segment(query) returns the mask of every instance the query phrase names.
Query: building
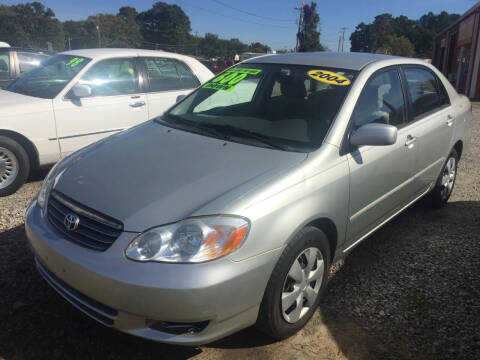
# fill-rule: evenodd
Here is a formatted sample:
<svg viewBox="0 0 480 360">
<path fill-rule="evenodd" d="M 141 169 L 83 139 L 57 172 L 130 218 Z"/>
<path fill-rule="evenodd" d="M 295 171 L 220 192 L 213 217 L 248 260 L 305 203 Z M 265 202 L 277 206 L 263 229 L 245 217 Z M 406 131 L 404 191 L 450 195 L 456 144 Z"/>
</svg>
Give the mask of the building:
<svg viewBox="0 0 480 360">
<path fill-rule="evenodd" d="M 480 29 L 479 25 L 480 21 L 480 2 L 478 2 L 454 23 L 439 33 L 435 38 L 433 54 L 433 63 L 449 80 L 454 85 L 458 92 L 466 95 L 472 98 L 480 98 L 480 81 L 479 77 L 480 73 L 480 35 L 479 37 Z"/>
</svg>

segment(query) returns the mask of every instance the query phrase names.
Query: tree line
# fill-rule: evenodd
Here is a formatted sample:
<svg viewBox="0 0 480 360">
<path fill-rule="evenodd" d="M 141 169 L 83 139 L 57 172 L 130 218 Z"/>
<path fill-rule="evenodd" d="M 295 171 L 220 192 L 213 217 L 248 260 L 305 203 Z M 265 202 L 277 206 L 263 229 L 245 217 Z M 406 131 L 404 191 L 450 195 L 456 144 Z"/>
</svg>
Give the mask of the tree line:
<svg viewBox="0 0 480 360">
<path fill-rule="evenodd" d="M 350 37 L 351 45 L 351 51 L 362 52 L 380 53 L 400 56 L 428 58 L 432 57 L 433 44 L 435 36 L 438 32 L 447 27 L 459 18 L 460 14 L 450 14 L 444 11 L 436 15 L 431 12 L 428 13 L 417 20 L 413 20 L 403 15 L 394 18 L 391 14 L 383 14 L 376 16 L 373 22 L 369 24 L 360 23 Z"/>
<path fill-rule="evenodd" d="M 75 21 L 71 20 L 62 22 L 57 19 L 52 9 L 45 7 L 41 2 L 32 2 L 8 6 L 0 4 L 0 41 L 4 41 L 16 46 L 29 47 L 43 49 L 50 47 L 56 51 L 72 49 L 104 47 L 120 47 L 158 49 L 177 52 L 191 55 L 226 58 L 244 52 L 257 52 L 264 53 L 271 50 L 269 46 L 256 42 L 247 45 L 238 39 L 221 39 L 217 34 L 206 33 L 204 37 L 191 34 L 191 21 L 180 6 L 157 1 L 149 10 L 138 12 L 135 8 L 127 6 L 120 8 L 117 14 L 100 14 L 89 16 L 86 20 Z"/>
</svg>

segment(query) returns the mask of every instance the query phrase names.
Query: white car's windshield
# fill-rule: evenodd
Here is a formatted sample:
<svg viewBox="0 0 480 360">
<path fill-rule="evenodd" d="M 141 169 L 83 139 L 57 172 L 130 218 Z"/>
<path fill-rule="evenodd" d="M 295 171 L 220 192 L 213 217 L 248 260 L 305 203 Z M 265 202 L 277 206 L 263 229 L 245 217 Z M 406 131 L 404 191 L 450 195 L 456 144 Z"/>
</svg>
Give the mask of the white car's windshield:
<svg viewBox="0 0 480 360">
<path fill-rule="evenodd" d="M 56 55 L 44 61 L 41 66 L 26 73 L 10 85 L 7 89 L 9 91 L 39 98 L 52 99 L 85 67 L 91 59 L 83 57 L 71 55 Z"/>
<path fill-rule="evenodd" d="M 345 97 L 356 75 L 356 71 L 315 66 L 306 66 L 283 64 L 272 64 L 246 63 L 229 69 L 201 87 L 157 120 L 169 125 L 181 127 L 187 130 L 205 133 L 212 136 L 228 138 L 233 141 L 253 143 L 260 146 L 265 146 L 294 151 L 310 151 L 320 146 Z"/>
</svg>

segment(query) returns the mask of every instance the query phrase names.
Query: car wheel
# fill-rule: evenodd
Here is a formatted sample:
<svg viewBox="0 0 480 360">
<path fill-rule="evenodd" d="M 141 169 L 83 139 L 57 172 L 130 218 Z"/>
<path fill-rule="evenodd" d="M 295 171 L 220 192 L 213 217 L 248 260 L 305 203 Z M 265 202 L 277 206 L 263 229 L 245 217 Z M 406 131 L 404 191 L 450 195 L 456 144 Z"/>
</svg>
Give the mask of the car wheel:
<svg viewBox="0 0 480 360">
<path fill-rule="evenodd" d="M 16 191 L 24 184 L 28 177 L 30 170 L 30 163 L 28 155 L 22 146 L 10 138 L 4 136 L 0 136 L 0 197 L 10 195 Z"/>
<path fill-rule="evenodd" d="M 257 325 L 263 332 L 276 339 L 283 339 L 292 335 L 302 328 L 309 320 L 318 306 L 321 295 L 326 285 L 330 263 L 330 252 L 328 240 L 324 232 L 314 227 L 306 227 L 296 235 L 284 250 L 273 271 L 265 292 L 261 305 Z"/>
<path fill-rule="evenodd" d="M 432 191 L 430 195 L 430 200 L 431 204 L 435 207 L 441 207 L 445 206 L 450 197 L 453 190 L 456 178 L 457 173 L 458 155 L 455 149 L 453 149 L 448 157 L 440 174 L 435 187 Z"/>
</svg>

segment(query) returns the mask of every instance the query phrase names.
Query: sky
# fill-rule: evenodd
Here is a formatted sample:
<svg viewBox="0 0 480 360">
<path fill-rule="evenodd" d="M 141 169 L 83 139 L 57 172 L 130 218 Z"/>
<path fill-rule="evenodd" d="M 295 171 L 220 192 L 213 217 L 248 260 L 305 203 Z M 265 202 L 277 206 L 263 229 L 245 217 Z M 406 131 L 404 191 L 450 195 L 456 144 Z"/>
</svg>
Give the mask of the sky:
<svg viewBox="0 0 480 360">
<path fill-rule="evenodd" d="M 273 49 L 291 49 L 295 46 L 299 12 L 293 9 L 302 5 L 300 0 L 164 0 L 164 2 L 179 5 L 189 17 L 193 34 L 203 35 L 208 32 L 217 34 L 222 38 L 237 38 L 246 43 L 257 41 L 268 45 Z M 348 51 L 350 47 L 349 38 L 351 33 L 360 22 L 371 23 L 377 14 L 389 13 L 394 16 L 405 15 L 415 20 L 430 11 L 437 13 L 444 11 L 463 14 L 477 2 L 473 0 L 344 0 L 327 1 L 316 0 L 321 22 L 321 43 L 333 51 L 337 51 L 341 27 L 346 27 L 344 51 Z M 97 13 L 117 13 L 121 6 L 133 6 L 140 12 L 149 9 L 155 1 L 149 0 L 86 0 L 76 1 L 54 0 L 36 0 L 51 8 L 60 20 L 80 20 Z M 10 5 L 29 1 L 7 0 L 0 0 L 0 4 Z"/>
</svg>

